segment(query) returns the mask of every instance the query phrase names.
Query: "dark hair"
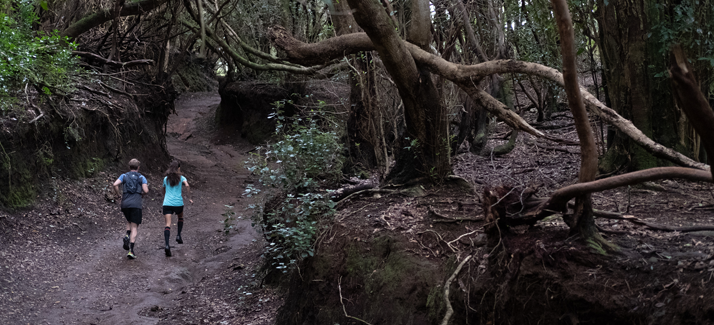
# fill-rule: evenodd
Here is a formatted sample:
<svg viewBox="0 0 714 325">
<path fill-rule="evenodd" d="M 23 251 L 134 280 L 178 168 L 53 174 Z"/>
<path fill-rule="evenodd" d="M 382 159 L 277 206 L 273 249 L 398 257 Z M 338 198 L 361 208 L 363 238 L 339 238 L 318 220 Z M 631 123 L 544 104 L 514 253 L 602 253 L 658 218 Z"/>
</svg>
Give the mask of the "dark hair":
<svg viewBox="0 0 714 325">
<path fill-rule="evenodd" d="M 169 185 L 173 187 L 179 184 L 181 179 L 181 173 L 177 170 L 180 166 L 180 162 L 177 160 L 173 160 L 170 164 L 168 170 L 164 173 L 167 178 Z"/>
</svg>

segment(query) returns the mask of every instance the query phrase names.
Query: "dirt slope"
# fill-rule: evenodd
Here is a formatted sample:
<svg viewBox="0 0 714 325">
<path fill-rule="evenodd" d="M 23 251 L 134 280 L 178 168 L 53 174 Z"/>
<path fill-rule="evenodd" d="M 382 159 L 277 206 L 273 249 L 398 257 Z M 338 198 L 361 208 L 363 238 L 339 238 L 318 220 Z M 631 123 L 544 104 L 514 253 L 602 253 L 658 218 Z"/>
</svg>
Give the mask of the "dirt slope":
<svg viewBox="0 0 714 325">
<path fill-rule="evenodd" d="M 169 118 L 167 144 L 170 154 L 182 161 L 182 169 L 191 184 L 195 205 L 187 205 L 183 234 L 184 244 L 174 242 L 176 227 L 172 225 L 172 258 L 165 257 L 162 247 L 164 221 L 159 209 L 162 202 L 160 187 L 162 170 L 139 170 L 149 181 L 150 193 L 144 199 L 144 220 L 140 227 L 136 247 L 137 260 L 128 260 L 121 244 L 125 222 L 118 208 L 105 198 L 109 186 L 124 169 L 100 173 L 97 177 L 80 181 L 56 179 L 32 210 L 12 213 L 0 212 L 0 298 L 0 324 L 156 324 L 162 322 L 173 324 L 231 322 L 235 319 L 245 319 L 245 323 L 266 324 L 271 322 L 269 310 L 274 309 L 279 302 L 266 291 L 256 289 L 255 272 L 260 253 L 260 238 L 245 217 L 232 221 L 233 229 L 228 236 L 224 234 L 223 214 L 230 204 L 240 217 L 249 201 L 240 197 L 249 174 L 241 167 L 249 147 L 241 142 L 222 141 L 221 145 L 213 145 L 210 112 L 220 100 L 217 94 L 189 94 L 176 102 L 176 114 Z M 264 308 L 244 307 L 235 303 L 239 298 L 225 292 L 235 293 L 238 288 L 255 295 L 244 295 L 249 300 L 270 301 Z M 235 140 L 228 135 L 224 140 Z"/>
</svg>

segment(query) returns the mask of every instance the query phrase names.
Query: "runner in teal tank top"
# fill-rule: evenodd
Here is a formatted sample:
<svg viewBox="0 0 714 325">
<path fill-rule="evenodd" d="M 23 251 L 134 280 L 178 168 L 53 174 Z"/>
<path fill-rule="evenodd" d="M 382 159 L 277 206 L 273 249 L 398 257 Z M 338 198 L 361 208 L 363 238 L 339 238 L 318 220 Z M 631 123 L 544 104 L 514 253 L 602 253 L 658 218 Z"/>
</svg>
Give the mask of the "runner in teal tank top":
<svg viewBox="0 0 714 325">
<path fill-rule="evenodd" d="M 183 206 L 184 208 L 182 190 L 185 186 L 186 194 L 190 203 L 193 204 L 193 201 L 190 197 L 190 189 L 186 178 L 181 174 L 179 161 L 173 160 L 165 174 L 166 176 L 163 181 L 164 198 L 163 205 L 163 213 L 166 220 L 166 224 L 164 232 L 165 242 L 165 252 L 166 256 L 171 256 L 169 241 L 171 220 L 174 213 L 178 216 L 176 241 L 180 244 L 182 244 L 181 232 L 183 228 L 184 215 Z"/>
</svg>

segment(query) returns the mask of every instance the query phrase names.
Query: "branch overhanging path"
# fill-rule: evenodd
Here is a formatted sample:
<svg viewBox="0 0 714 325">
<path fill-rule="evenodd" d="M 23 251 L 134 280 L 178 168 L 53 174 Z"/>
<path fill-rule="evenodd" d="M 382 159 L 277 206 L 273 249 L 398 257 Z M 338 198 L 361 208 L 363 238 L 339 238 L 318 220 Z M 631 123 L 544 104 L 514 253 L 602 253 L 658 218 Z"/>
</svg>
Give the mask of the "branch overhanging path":
<svg viewBox="0 0 714 325">
<path fill-rule="evenodd" d="M 405 45 L 416 62 L 431 72 L 439 75 L 455 83 L 488 110 L 502 119 L 511 127 L 525 131 L 534 136 L 552 140 L 549 136 L 531 126 L 514 112 L 510 111 L 500 102 L 477 87 L 478 82 L 483 78 L 492 74 L 511 73 L 519 73 L 537 76 L 555 82 L 563 88 L 565 84 L 562 73 L 555 69 L 536 63 L 513 60 L 494 60 L 472 65 L 465 65 L 449 62 L 438 56 L 425 51 L 415 45 L 405 41 Z M 275 26 L 269 30 L 270 39 L 287 54 L 287 61 L 298 64 L 310 64 L 323 63 L 362 51 L 375 49 L 366 33 L 356 33 L 339 36 L 315 43 L 305 43 L 294 38 L 282 26 Z M 581 86 L 580 90 L 587 108 L 606 122 L 621 131 L 653 155 L 670 161 L 682 166 L 709 171 L 711 166 L 693 160 L 650 139 L 631 122 L 601 102 Z"/>
</svg>

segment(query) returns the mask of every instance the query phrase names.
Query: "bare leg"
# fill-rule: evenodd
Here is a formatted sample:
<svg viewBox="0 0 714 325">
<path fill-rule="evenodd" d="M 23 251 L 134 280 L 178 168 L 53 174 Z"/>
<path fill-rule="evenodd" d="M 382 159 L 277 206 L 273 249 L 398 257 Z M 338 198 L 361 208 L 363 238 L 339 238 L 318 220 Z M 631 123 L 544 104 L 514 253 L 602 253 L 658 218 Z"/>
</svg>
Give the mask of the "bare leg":
<svg viewBox="0 0 714 325">
<path fill-rule="evenodd" d="M 171 225 L 172 214 L 166 214 L 164 215 L 166 223 L 165 227 L 170 227 Z"/>
<path fill-rule="evenodd" d="M 130 243 L 135 243 L 135 242 L 137 235 L 138 225 L 134 223 L 131 223 L 130 225 L 131 227 L 130 231 L 131 229 Z"/>
</svg>

